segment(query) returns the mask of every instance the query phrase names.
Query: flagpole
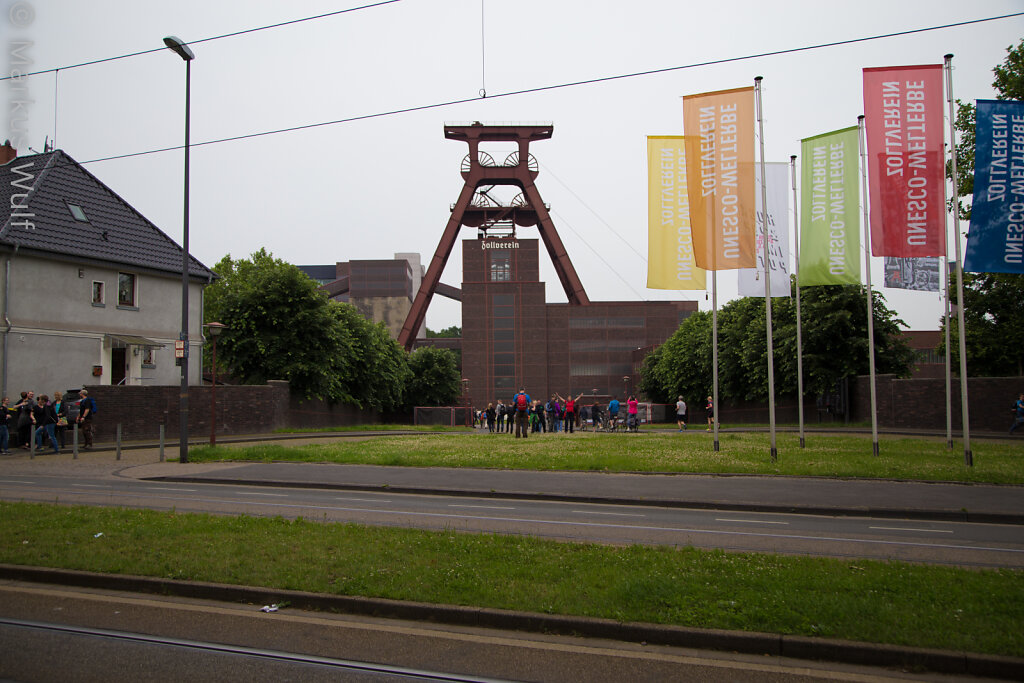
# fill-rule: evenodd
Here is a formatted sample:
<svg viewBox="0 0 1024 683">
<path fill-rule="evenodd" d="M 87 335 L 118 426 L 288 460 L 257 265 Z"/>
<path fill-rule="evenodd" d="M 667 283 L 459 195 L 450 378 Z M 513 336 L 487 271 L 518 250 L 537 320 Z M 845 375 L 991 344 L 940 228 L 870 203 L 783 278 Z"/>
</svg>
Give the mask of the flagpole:
<svg viewBox="0 0 1024 683">
<path fill-rule="evenodd" d="M 950 308 L 949 270 L 948 258 L 944 257 L 942 262 L 945 287 L 944 291 L 945 297 L 944 327 L 945 331 L 945 352 L 944 356 L 945 374 L 946 424 L 947 447 L 952 450 L 954 446 L 952 434 L 951 391 L 951 365 L 950 328 L 951 321 Z M 958 202 L 954 207 L 954 211 L 958 211 Z"/>
<path fill-rule="evenodd" d="M 719 436 L 718 372 L 718 340 L 717 317 L 717 269 L 712 271 L 712 295 L 713 317 L 713 392 L 712 404 L 713 432 L 714 452 L 720 451 Z"/>
<path fill-rule="evenodd" d="M 877 412 L 873 317 L 873 300 L 871 270 L 870 264 L 872 255 L 869 227 L 867 175 L 867 156 L 865 134 L 865 115 L 859 115 L 858 120 L 863 199 L 863 218 L 864 226 L 865 264 L 867 304 L 868 350 L 869 363 L 870 397 L 872 424 L 873 454 L 876 458 L 879 454 L 879 447 L 877 423 Z"/>
<path fill-rule="evenodd" d="M 772 343 L 771 314 L 771 263 L 768 259 L 768 241 L 770 234 L 768 227 L 768 177 L 765 171 L 765 136 L 764 119 L 761 114 L 761 75 L 754 79 L 754 97 L 758 113 L 758 137 L 761 144 L 761 209 L 764 238 L 761 242 L 762 247 L 761 252 L 765 261 L 765 335 L 768 341 L 768 430 L 771 434 L 771 460 L 773 464 L 778 458 L 778 450 L 775 444 L 775 353 Z M 757 222 L 757 211 L 753 219 Z"/>
<path fill-rule="evenodd" d="M 804 424 L 803 388 L 802 369 L 802 339 L 799 258 L 800 260 L 799 233 L 799 208 L 797 192 L 797 185 L 795 164 L 797 156 L 791 155 L 791 174 L 794 203 L 795 272 L 797 362 L 799 441 L 801 449 L 805 447 Z"/>
<path fill-rule="evenodd" d="M 958 301 L 957 310 L 959 341 L 962 427 L 965 465 L 969 467 L 973 466 L 973 459 L 970 443 L 968 389 L 965 336 L 963 276 L 962 277 L 957 172 L 957 164 L 955 142 L 955 117 L 952 87 L 951 62 L 954 54 L 945 54 L 944 63 L 949 111 L 951 143 L 951 163 L 953 195 L 957 201 L 953 212 L 954 225 L 955 267 L 956 268 Z"/>
</svg>

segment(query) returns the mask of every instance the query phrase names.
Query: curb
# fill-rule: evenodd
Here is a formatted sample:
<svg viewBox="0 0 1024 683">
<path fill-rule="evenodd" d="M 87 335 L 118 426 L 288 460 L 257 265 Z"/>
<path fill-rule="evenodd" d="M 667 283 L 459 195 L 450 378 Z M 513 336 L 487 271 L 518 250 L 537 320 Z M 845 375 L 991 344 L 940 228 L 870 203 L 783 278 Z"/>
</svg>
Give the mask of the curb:
<svg viewBox="0 0 1024 683">
<path fill-rule="evenodd" d="M 863 517 L 1016 525 L 1024 525 L 1024 514 L 972 512 L 965 510 L 942 510 L 887 508 L 845 508 L 791 504 L 779 505 L 752 503 L 731 503 L 720 501 L 702 501 L 620 498 L 604 496 L 573 495 L 552 493 L 451 489 L 411 486 L 372 486 L 356 484 L 292 481 L 286 482 L 233 478 L 212 478 L 200 476 L 170 475 L 141 478 L 147 481 L 295 488 L 327 490 L 378 492 L 384 491 L 402 494 L 439 495 L 506 500 L 535 500 L 632 506 L 652 506 L 668 508 L 735 511 L 832 516 Z"/>
<path fill-rule="evenodd" d="M 1020 658 L 778 634 L 685 627 L 483 608 L 334 595 L 204 582 L 191 582 L 149 577 L 0 564 L 0 579 L 142 593 L 237 603 L 264 604 L 287 602 L 297 609 L 429 622 L 444 624 L 607 639 L 662 645 L 885 667 L 899 667 L 943 673 L 1024 681 L 1024 658 Z"/>
</svg>

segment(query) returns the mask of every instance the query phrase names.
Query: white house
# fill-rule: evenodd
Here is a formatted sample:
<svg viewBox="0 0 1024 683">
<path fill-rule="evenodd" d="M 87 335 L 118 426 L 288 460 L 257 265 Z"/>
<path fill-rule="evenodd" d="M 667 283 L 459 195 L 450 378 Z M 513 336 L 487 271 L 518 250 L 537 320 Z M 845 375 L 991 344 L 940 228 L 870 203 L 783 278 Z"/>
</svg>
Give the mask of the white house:
<svg viewBox="0 0 1024 683">
<path fill-rule="evenodd" d="M 0 369 L 3 394 L 14 398 L 23 390 L 34 390 L 38 394 L 97 384 L 180 384 L 181 371 L 174 358 L 174 343 L 180 336 L 182 288 L 182 248 L 91 173 L 61 150 L 21 157 L 6 143 L 0 150 Z M 200 384 L 203 287 L 216 277 L 203 263 L 191 258 L 189 272 L 189 384 Z"/>
</svg>

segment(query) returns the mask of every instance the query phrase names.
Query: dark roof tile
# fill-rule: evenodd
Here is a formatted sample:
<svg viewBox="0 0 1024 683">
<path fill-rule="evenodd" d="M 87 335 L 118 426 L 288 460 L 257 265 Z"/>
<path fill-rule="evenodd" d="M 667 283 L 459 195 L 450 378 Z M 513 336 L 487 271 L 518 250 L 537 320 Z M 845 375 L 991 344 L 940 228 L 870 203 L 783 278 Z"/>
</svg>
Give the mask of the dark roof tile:
<svg viewBox="0 0 1024 683">
<path fill-rule="evenodd" d="M 0 245 L 84 259 L 105 261 L 122 266 L 144 268 L 181 274 L 182 248 L 102 182 L 60 149 L 56 151 L 17 158 L 0 167 Z M 213 274 L 206 266 L 190 255 L 190 276 L 206 279 Z M 28 196 L 17 203 L 27 206 L 26 210 L 12 209 L 12 198 L 31 185 Z M 68 207 L 69 203 L 81 206 L 89 222 L 76 221 Z M 32 213 L 32 218 L 18 217 L 17 213 Z M 14 225 L 29 220 L 35 226 Z"/>
</svg>

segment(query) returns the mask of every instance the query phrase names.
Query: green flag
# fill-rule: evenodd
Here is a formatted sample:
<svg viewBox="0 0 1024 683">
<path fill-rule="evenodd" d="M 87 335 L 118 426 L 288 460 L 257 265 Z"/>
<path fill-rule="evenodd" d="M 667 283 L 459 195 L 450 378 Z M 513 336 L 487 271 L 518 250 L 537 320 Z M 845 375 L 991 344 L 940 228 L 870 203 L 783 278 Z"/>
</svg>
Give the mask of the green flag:
<svg viewBox="0 0 1024 683">
<path fill-rule="evenodd" d="M 857 126 L 808 138 L 802 140 L 801 205 L 801 228 L 799 280 L 801 286 L 805 286 L 860 283 L 859 195 L 858 190 L 858 129 Z"/>
</svg>

